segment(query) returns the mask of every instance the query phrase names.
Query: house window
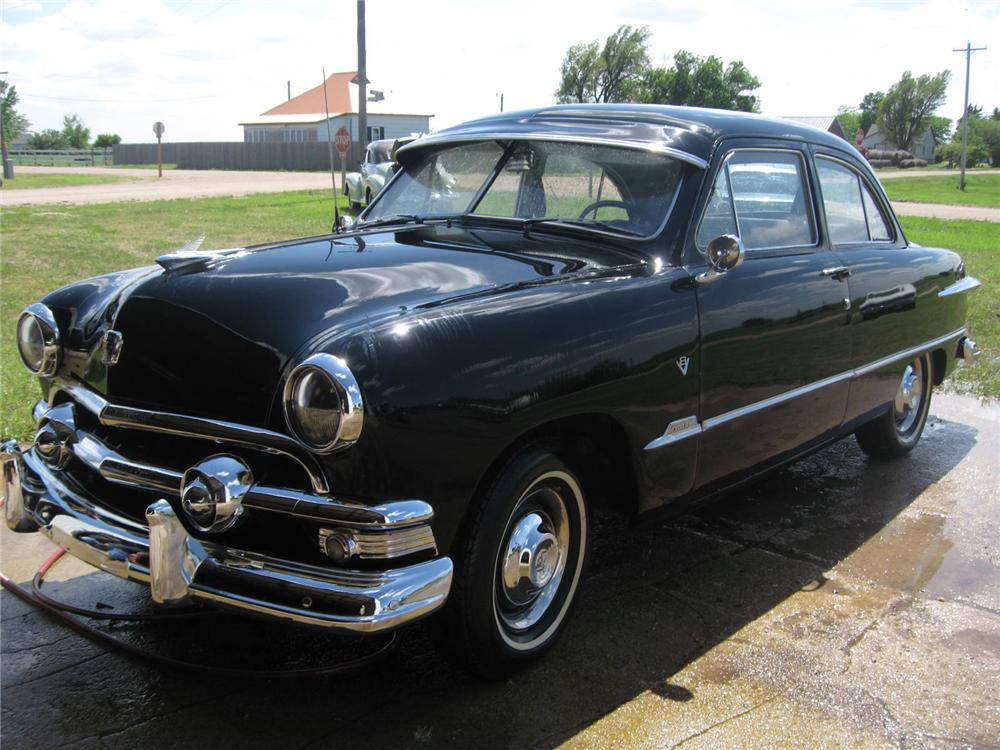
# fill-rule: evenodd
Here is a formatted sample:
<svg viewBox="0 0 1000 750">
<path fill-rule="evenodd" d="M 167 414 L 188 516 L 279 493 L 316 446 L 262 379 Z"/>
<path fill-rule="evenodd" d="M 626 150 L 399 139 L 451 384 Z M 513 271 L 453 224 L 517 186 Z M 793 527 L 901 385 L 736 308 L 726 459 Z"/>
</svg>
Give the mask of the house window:
<svg viewBox="0 0 1000 750">
<path fill-rule="evenodd" d="M 385 130 L 384 126 L 367 126 L 368 142 L 384 139 Z"/>
</svg>

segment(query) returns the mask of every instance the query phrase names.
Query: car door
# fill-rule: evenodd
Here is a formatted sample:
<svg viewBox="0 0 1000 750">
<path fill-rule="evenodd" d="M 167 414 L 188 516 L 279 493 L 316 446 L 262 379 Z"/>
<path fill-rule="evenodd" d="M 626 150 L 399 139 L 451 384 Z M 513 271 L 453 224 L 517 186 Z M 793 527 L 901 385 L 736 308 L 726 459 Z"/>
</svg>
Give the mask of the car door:
<svg viewBox="0 0 1000 750">
<path fill-rule="evenodd" d="M 814 204 L 818 195 L 806 148 L 798 143 L 733 141 L 717 156 L 706 184 L 702 215 L 694 231 L 694 245 L 700 256 L 711 239 L 722 234 L 738 234 L 747 249 L 744 263 L 710 282 L 697 284 L 700 324 L 701 389 L 700 416 L 702 430 L 697 475 L 700 488 L 736 480 L 740 474 L 793 453 L 832 434 L 842 423 L 848 392 L 850 349 L 847 286 L 837 270 L 842 264 L 821 238 Z"/>
<path fill-rule="evenodd" d="M 895 221 L 887 200 L 868 172 L 845 155 L 817 152 L 814 158 L 830 243 L 848 271 L 847 283 L 851 299 L 852 358 L 850 363 L 856 374 L 850 390 L 846 420 L 860 417 L 892 400 L 895 396 L 901 374 L 909 360 L 893 356 L 926 342 L 928 331 L 936 329 L 927 323 L 939 308 L 937 292 L 940 282 L 935 273 L 920 269 L 934 264 L 922 262 L 921 254 L 934 254 L 915 246 L 908 247 Z"/>
</svg>

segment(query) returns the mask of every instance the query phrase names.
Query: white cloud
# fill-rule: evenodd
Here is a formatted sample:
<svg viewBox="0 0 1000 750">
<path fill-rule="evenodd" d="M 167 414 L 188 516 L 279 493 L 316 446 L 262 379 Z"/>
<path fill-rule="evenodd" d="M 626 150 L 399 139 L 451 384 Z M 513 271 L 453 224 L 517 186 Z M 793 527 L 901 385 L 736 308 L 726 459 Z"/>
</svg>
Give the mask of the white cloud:
<svg viewBox="0 0 1000 750">
<path fill-rule="evenodd" d="M 436 114 L 435 128 L 498 110 L 501 91 L 508 110 L 552 103 L 562 55 L 572 43 L 605 37 L 621 23 L 649 24 L 654 62 L 669 61 L 677 49 L 741 60 L 762 80 L 763 110 L 770 114 L 833 114 L 841 104 L 857 104 L 867 91 L 887 88 L 908 68 L 916 74 L 952 69 L 953 77 L 943 114 L 956 119 L 961 113 L 964 59 L 950 50 L 969 39 L 980 46 L 1000 38 L 1000 2 L 970 2 L 960 7 L 944 0 L 898 3 L 843 0 L 804 3 L 799 0 L 774 0 L 765 6 L 730 0 L 704 4 L 635 1 L 615 8 L 602 0 L 510 0 L 502 5 L 486 0 L 369 0 L 367 13 L 369 77 L 375 87 Z M 0 67 L 19 88 L 23 110 L 37 128 L 58 127 L 65 112 L 78 112 L 95 133 L 117 131 L 128 141 L 150 140 L 152 121 L 165 121 L 168 140 L 233 140 L 242 137 L 237 123 L 282 101 L 288 79 L 295 93 L 319 84 L 323 65 L 330 72 L 356 68 L 354 0 L 308 0 L 292 3 L 210 0 L 75 0 L 62 4 L 4 0 L 0 31 Z M 988 108 L 1000 105 L 1000 50 L 999 46 L 974 56 L 971 100 Z"/>
</svg>

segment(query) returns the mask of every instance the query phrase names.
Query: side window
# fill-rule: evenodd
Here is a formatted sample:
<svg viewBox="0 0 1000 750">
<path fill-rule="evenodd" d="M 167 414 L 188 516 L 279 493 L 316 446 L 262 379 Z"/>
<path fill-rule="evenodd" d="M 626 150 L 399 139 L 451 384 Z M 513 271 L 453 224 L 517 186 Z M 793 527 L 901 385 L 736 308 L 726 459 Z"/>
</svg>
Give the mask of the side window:
<svg viewBox="0 0 1000 750">
<path fill-rule="evenodd" d="M 696 237 L 697 245 L 703 249 L 712 238 L 721 234 L 738 234 L 748 250 L 811 246 L 818 242 L 802 156 L 796 152 L 740 150 L 729 155 L 718 174 Z"/>
<path fill-rule="evenodd" d="M 862 188 L 863 200 L 870 237 L 871 241 L 891 241 L 892 237 L 888 222 L 879 207 L 867 184 L 862 181 Z"/>
<path fill-rule="evenodd" d="M 892 239 L 890 228 L 876 201 L 858 173 L 844 164 L 820 157 L 816 162 L 831 241 L 833 245 L 864 243 L 871 241 L 888 241 Z"/>
</svg>

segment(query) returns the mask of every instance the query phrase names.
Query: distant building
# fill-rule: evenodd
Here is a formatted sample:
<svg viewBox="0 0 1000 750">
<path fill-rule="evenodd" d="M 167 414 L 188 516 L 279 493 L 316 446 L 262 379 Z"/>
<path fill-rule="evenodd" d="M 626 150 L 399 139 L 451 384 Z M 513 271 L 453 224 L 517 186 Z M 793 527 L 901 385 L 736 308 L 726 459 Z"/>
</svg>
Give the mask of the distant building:
<svg viewBox="0 0 1000 750">
<path fill-rule="evenodd" d="M 327 125 L 326 106 L 329 107 L 329 125 L 331 134 L 343 126 L 350 132 L 352 141 L 358 141 L 358 87 L 350 82 L 356 77 L 356 72 L 332 73 L 325 82 L 268 110 L 257 117 L 238 123 L 244 128 L 244 142 L 313 142 L 327 140 Z M 385 92 L 383 100 L 367 102 L 367 142 L 385 138 L 393 138 L 429 132 L 429 120 L 434 115 L 419 113 L 406 107 L 392 91 Z M 369 95 L 374 92 L 369 86 Z"/>
<path fill-rule="evenodd" d="M 851 138 L 843 132 L 836 115 L 831 115 L 827 116 L 789 116 L 780 118 L 814 127 L 831 133 L 853 144 L 853 133 Z"/>
<path fill-rule="evenodd" d="M 867 150 L 878 150 L 893 151 L 897 150 L 897 146 L 890 137 L 881 133 L 877 124 L 873 124 L 866 135 L 863 144 Z M 929 128 L 923 135 L 915 139 L 911 152 L 915 158 L 923 159 L 929 162 L 933 162 L 935 149 L 937 144 L 931 130 Z"/>
</svg>

